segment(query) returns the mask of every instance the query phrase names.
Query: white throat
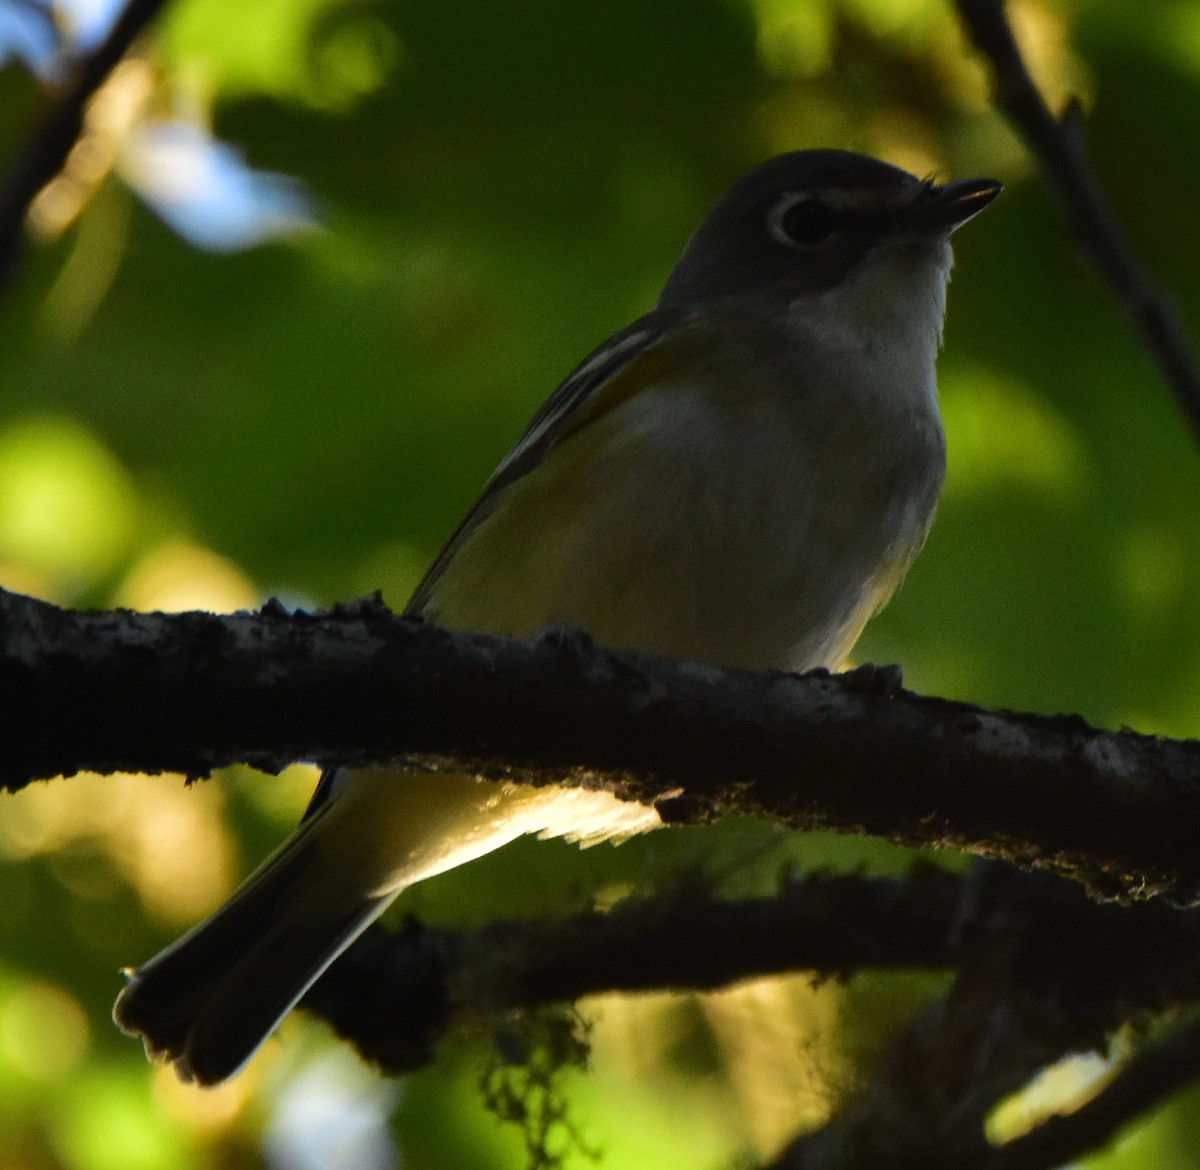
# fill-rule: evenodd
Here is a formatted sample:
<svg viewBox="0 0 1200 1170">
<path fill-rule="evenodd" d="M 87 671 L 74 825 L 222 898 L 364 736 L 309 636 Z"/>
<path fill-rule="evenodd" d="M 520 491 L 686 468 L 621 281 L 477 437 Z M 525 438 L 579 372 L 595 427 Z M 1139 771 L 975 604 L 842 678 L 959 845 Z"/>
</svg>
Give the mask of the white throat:
<svg viewBox="0 0 1200 1170">
<path fill-rule="evenodd" d="M 793 312 L 822 346 L 832 353 L 841 354 L 846 369 L 860 371 L 862 390 L 878 385 L 880 392 L 894 397 L 897 388 L 917 396 L 914 405 L 936 407 L 935 362 L 941 344 L 948 278 L 953 261 L 949 241 L 908 240 L 886 244 L 867 255 L 839 284 L 815 296 L 805 297 L 793 303 Z"/>
</svg>

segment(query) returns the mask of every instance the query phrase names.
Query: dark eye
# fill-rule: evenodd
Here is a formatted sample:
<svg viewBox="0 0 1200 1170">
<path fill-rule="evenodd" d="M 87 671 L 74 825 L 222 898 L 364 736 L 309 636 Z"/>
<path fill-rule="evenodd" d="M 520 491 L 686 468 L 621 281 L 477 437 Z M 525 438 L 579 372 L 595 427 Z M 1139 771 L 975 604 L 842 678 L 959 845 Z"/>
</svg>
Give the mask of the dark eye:
<svg viewBox="0 0 1200 1170">
<path fill-rule="evenodd" d="M 776 207 L 770 218 L 770 224 L 773 234 L 789 245 L 804 248 L 814 248 L 826 242 L 836 232 L 838 225 L 837 213 L 826 203 L 817 197 L 802 196 L 792 198 Z"/>
</svg>

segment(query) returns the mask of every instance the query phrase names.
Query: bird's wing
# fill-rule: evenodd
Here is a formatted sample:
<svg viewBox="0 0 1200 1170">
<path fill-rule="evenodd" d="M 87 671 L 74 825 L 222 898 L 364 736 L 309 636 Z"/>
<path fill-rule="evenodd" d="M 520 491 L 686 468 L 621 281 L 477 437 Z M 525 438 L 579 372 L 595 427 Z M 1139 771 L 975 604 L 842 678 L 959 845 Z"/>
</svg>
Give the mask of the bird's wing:
<svg viewBox="0 0 1200 1170">
<path fill-rule="evenodd" d="M 590 354 L 553 392 L 532 419 L 526 431 L 496 469 L 477 500 L 437 556 L 411 597 L 405 612 L 418 615 L 426 610 L 432 589 L 460 547 L 497 504 L 504 490 L 539 464 L 552 449 L 617 406 L 643 386 L 659 378 L 665 371 L 666 356 L 661 343 L 679 316 L 658 309 L 630 325 Z"/>
</svg>

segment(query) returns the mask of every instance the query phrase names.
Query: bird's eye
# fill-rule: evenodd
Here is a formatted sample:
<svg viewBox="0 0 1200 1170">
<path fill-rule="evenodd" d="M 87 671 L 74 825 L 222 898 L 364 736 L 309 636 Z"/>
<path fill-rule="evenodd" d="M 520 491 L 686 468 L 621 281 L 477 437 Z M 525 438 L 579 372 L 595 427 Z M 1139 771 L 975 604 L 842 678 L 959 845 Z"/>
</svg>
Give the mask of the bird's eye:
<svg viewBox="0 0 1200 1170">
<path fill-rule="evenodd" d="M 808 249 L 818 247 L 828 241 L 838 228 L 838 217 L 833 208 L 819 198 L 808 196 L 793 197 L 776 205 L 769 218 L 769 227 L 776 238 L 790 246 Z"/>
</svg>

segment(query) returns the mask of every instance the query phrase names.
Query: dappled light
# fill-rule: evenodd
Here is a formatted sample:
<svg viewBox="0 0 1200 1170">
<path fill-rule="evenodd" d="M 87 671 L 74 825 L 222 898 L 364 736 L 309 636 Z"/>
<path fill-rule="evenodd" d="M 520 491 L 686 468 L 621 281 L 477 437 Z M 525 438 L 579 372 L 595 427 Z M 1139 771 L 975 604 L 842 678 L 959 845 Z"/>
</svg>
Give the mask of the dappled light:
<svg viewBox="0 0 1200 1170">
<path fill-rule="evenodd" d="M 49 1117 L 46 1137 L 57 1163 L 84 1170 L 150 1170 L 167 1165 L 184 1169 L 202 1164 L 200 1154 L 187 1134 L 156 1110 L 148 1078 L 129 1069 L 99 1064 L 73 1080 L 59 1097 Z"/>
<path fill-rule="evenodd" d="M 160 1066 L 153 1071 L 153 1093 L 156 1106 L 167 1116 L 201 1141 L 214 1141 L 236 1124 L 242 1112 L 261 1090 L 261 1077 L 255 1072 L 212 1090 L 201 1091 L 180 1081 L 170 1069 Z"/>
<path fill-rule="evenodd" d="M 172 228 L 196 247 L 217 252 L 242 250 L 274 239 L 292 236 L 316 227 L 316 208 L 300 181 L 285 175 L 251 171 L 238 151 L 214 140 L 201 127 L 176 119 L 141 126 L 131 133 L 120 162 L 120 174 Z"/>
<path fill-rule="evenodd" d="M 20 803 L 5 801 L 5 816 L 0 823 L 0 853 L 12 860 L 54 855 L 77 847 L 101 851 L 138 895 L 147 913 L 165 927 L 184 926 L 214 909 L 233 888 L 233 846 L 221 816 L 225 803 L 220 787 L 206 784 L 193 793 L 184 787 L 184 777 L 79 776 L 72 785 L 52 784 L 39 787 Z M 83 798 L 65 799 L 60 793 L 77 787 Z"/>
<path fill-rule="evenodd" d="M 161 42 L 163 52 L 177 73 L 206 93 L 234 99 L 251 95 L 267 95 L 320 108 L 343 109 L 380 88 L 392 76 L 402 60 L 402 40 L 393 21 L 371 11 L 370 6 L 347 4 L 342 0 L 262 0 L 248 8 L 237 0 L 192 0 L 175 8 L 163 23 Z"/>
<path fill-rule="evenodd" d="M 84 1008 L 75 997 L 59 987 L 44 982 L 26 981 L 0 976 L 0 984 L 7 982 L 0 1005 L 0 1066 L 9 1079 L 18 1077 L 33 1082 L 53 1083 L 76 1072 L 89 1054 L 90 1028 Z"/>
<path fill-rule="evenodd" d="M 401 1164 L 399 1151 L 387 1123 L 400 1090 L 372 1076 L 346 1051 L 332 1051 L 305 1066 L 283 1087 L 274 1103 L 265 1138 L 265 1150 L 268 1163 L 293 1170 L 322 1170 L 330 1166 L 351 1166 L 365 1170 L 391 1170 Z"/>
<path fill-rule="evenodd" d="M 1082 506 L 1089 489 L 1095 490 L 1094 476 L 1083 441 L 1067 418 L 1030 386 L 1002 380 L 987 370 L 959 371 L 948 362 L 941 381 L 943 419 L 948 434 L 948 468 L 943 507 L 954 508 L 968 504 L 973 496 L 1025 490 L 1045 505 Z"/>
<path fill-rule="evenodd" d="M 100 439 L 86 425 L 64 415 L 20 418 L 0 428 L 0 574 L 4 565 L 11 565 L 19 581 L 24 573 L 41 582 L 48 595 L 69 600 L 113 570 L 126 553 L 137 524 L 137 495 L 126 473 Z"/>
<path fill-rule="evenodd" d="M 153 548 L 132 565 L 116 591 L 115 602 L 136 609 L 172 612 L 197 609 L 213 612 L 228 612 L 253 606 L 258 599 L 258 594 L 247 575 L 230 560 L 208 549 L 177 538 Z"/>
<path fill-rule="evenodd" d="M 998 1145 L 1027 1133 L 1047 1117 L 1073 1112 L 1099 1093 L 1119 1066 L 1119 1061 L 1114 1057 L 1105 1058 L 1094 1052 L 1068 1057 L 1045 1070 L 1026 1086 L 1000 1103 L 988 1120 L 988 1138 Z"/>
<path fill-rule="evenodd" d="M 119 64 L 88 106 L 83 133 L 70 152 L 65 169 L 41 191 L 29 209 L 28 226 L 34 237 L 50 241 L 60 236 L 77 218 L 116 163 L 127 137 L 153 101 L 157 72 L 147 61 L 131 58 Z"/>
<path fill-rule="evenodd" d="M 837 986 L 798 978 L 756 980 L 700 999 L 700 1007 L 710 1028 L 753 1149 L 764 1160 L 777 1155 L 798 1130 L 816 1129 L 829 1119 L 841 1089 L 853 1075 L 853 1067 L 836 1041 L 843 998 Z"/>
<path fill-rule="evenodd" d="M 64 172 L 43 189 L 28 214 L 29 251 L 0 312 L 0 586 L 73 606 L 233 612 L 275 597 L 305 611 L 377 592 L 399 609 L 538 403 L 606 336 L 652 308 L 665 276 L 713 197 L 770 153 L 823 145 L 869 152 L 926 177 L 997 173 L 1008 190 L 959 240 L 939 376 L 949 473 L 930 541 L 890 609 L 869 628 L 854 661 L 899 661 L 911 688 L 967 701 L 1081 715 L 1105 725 L 1195 737 L 1200 706 L 1200 553 L 1195 520 L 1200 481 L 1194 446 L 1167 393 L 1077 253 L 1025 149 L 991 106 L 987 73 L 940 0 L 614 0 L 610 3 L 468 0 L 178 0 L 98 90 Z M 530 1127 L 489 1113 L 480 1086 L 489 1061 L 519 1066 L 538 1021 L 480 1009 L 422 1072 L 388 1081 L 302 1012 L 236 1078 L 213 1091 L 182 1084 L 108 1021 L 121 976 L 215 908 L 300 818 L 320 770 L 300 762 L 276 778 L 240 766 L 214 778 L 85 774 L 0 796 L 0 1165 L 29 1170 L 204 1170 L 265 1164 L 275 1170 L 527 1170 Z M 801 1131 L 817 1130 L 863 1083 L 885 1044 L 945 987 L 942 975 L 875 972 L 756 979 L 712 994 L 608 995 L 581 1003 L 591 1067 L 555 1069 L 548 1094 L 563 1105 L 548 1140 L 564 1170 L 702 1170 L 765 1164 Z M 1190 224 L 1200 189 L 1186 112 L 1200 108 L 1200 18 L 1192 5 L 1156 0 L 1146 10 L 1071 0 L 1013 0 L 1007 9 L 1032 72 L 1055 106 L 1078 98 L 1101 175 L 1194 332 L 1200 322 L 1200 248 Z M 609 848 L 526 841 L 405 893 L 388 924 L 469 929 L 503 917 L 573 914 L 696 881 L 729 896 L 770 895 L 807 872 L 906 874 L 914 856 L 881 839 L 798 833 L 732 820 Z M 99 44 L 120 7 L 114 2 L 56 4 L 57 33 L 23 0 L 0 0 L 0 125 L 7 159 L 32 127 L 71 46 Z M 1121 1062 L 1095 1053 L 1058 1064 L 994 1112 L 988 1137 L 999 1144 L 1101 1090 Z M 1104 1170 L 1173 1170 L 1193 1156 L 1198 1102 L 1188 1098 L 1105 1156 Z"/>
</svg>

